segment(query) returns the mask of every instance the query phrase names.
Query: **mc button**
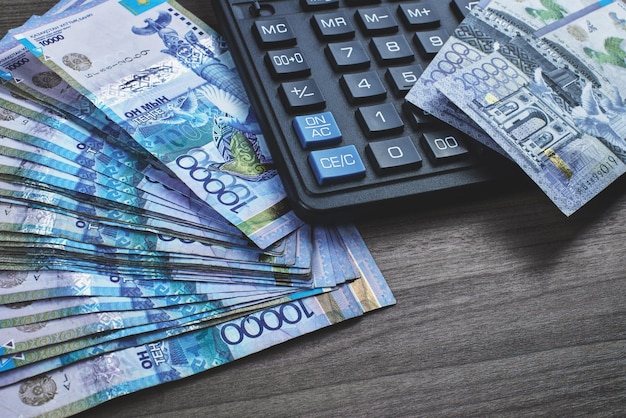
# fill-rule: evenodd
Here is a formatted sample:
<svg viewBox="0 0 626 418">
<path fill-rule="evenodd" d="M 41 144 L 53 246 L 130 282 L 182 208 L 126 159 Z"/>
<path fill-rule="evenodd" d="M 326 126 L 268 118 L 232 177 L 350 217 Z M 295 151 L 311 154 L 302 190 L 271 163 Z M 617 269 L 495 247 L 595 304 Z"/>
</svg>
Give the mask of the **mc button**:
<svg viewBox="0 0 626 418">
<path fill-rule="evenodd" d="M 253 32 L 260 47 L 266 49 L 278 47 L 291 46 L 296 45 L 296 36 L 288 23 L 286 18 L 278 18 L 276 19 L 255 21 L 253 27 Z"/>
</svg>

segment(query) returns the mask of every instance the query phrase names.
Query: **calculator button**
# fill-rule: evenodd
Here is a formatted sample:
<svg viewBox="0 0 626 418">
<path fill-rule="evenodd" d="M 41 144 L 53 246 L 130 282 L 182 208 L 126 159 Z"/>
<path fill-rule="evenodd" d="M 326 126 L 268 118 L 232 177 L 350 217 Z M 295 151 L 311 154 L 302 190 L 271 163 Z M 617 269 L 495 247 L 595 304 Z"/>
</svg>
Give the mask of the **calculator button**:
<svg viewBox="0 0 626 418">
<path fill-rule="evenodd" d="M 387 92 L 376 71 L 368 71 L 368 72 L 345 74 L 340 79 L 340 83 L 348 99 L 352 103 L 362 103 L 368 101 L 372 101 L 384 99 L 387 95 Z"/>
<path fill-rule="evenodd" d="M 316 147 L 336 145 L 341 141 L 342 135 L 340 130 L 331 112 L 324 112 L 322 113 L 299 116 L 295 118 L 293 124 L 297 135 L 303 148 L 308 149 Z"/>
<path fill-rule="evenodd" d="M 279 94 L 287 111 L 290 113 L 295 113 L 308 110 L 316 110 L 325 108 L 326 103 L 316 83 L 313 79 L 299 81 L 282 83 L 279 88 Z"/>
<path fill-rule="evenodd" d="M 422 140 L 429 155 L 435 163 L 453 160 L 463 157 L 469 154 L 469 149 L 461 133 L 452 129 L 444 129 L 441 130 L 423 133 Z"/>
<path fill-rule="evenodd" d="M 365 34 L 372 35 L 378 35 L 398 32 L 398 25 L 393 15 L 387 6 L 378 6 L 369 8 L 359 9 L 355 14 L 355 16 Z"/>
<path fill-rule="evenodd" d="M 339 72 L 370 68 L 370 58 L 365 49 L 360 41 L 345 41 L 347 42 L 332 43 L 327 45 L 325 49 L 326 54 L 334 70 Z"/>
<path fill-rule="evenodd" d="M 413 30 L 423 30 L 440 26 L 440 18 L 438 12 L 427 2 L 422 1 L 402 4 L 398 7 L 398 12 L 402 19 L 409 28 Z"/>
<path fill-rule="evenodd" d="M 415 145 L 409 136 L 381 141 L 372 142 L 366 147 L 366 151 L 373 162 L 376 169 L 379 173 L 392 172 L 404 169 L 414 169 L 422 166 L 422 159 Z"/>
<path fill-rule="evenodd" d="M 407 63 L 413 62 L 415 58 L 412 50 L 409 44 L 406 40 L 403 35 L 391 35 L 393 36 L 376 37 L 371 40 L 370 45 L 375 56 L 379 63 L 383 65 L 391 65 Z"/>
<path fill-rule="evenodd" d="M 289 46 L 292 46 L 296 44 L 296 37 L 286 18 L 278 18 L 276 19 L 255 21 L 253 27 L 253 32 L 260 47 L 266 49 Z"/>
<path fill-rule="evenodd" d="M 319 38 L 324 41 L 329 41 L 349 39 L 354 37 L 355 31 L 347 15 L 343 11 L 334 12 L 314 15 L 311 19 L 311 22 Z"/>
<path fill-rule="evenodd" d="M 393 67 L 387 69 L 385 76 L 387 81 L 392 87 L 394 94 L 398 97 L 404 97 L 412 87 L 422 73 L 422 67 L 416 64 L 411 66 Z"/>
<path fill-rule="evenodd" d="M 311 70 L 300 48 L 295 48 L 267 52 L 266 57 L 266 63 L 268 66 L 274 79 L 282 79 L 300 77 L 305 77 L 311 74 Z"/>
<path fill-rule="evenodd" d="M 444 29 L 438 29 L 429 31 L 415 33 L 414 40 L 417 47 L 423 57 L 427 59 L 432 59 L 439 51 L 443 46 L 449 37 L 449 33 Z"/>
<path fill-rule="evenodd" d="M 354 144 L 349 146 L 313 151 L 309 154 L 308 161 L 317 181 L 320 186 L 363 178 L 367 172 Z"/>
<path fill-rule="evenodd" d="M 356 117 L 358 122 L 366 136 L 370 138 L 378 137 L 384 135 L 400 134 L 404 129 L 404 124 L 398 113 L 392 103 L 383 103 L 383 104 L 361 107 L 356 112 Z"/>
</svg>

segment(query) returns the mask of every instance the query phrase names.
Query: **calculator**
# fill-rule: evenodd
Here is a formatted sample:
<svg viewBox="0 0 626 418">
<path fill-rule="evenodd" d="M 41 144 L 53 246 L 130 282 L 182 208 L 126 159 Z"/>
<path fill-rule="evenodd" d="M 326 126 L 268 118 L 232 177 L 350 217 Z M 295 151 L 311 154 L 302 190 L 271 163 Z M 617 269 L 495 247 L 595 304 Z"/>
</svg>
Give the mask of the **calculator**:
<svg viewBox="0 0 626 418">
<path fill-rule="evenodd" d="M 220 27 L 234 60 L 294 211 L 304 220 L 317 222 L 345 220 L 372 213 L 391 213 L 402 207 L 416 208 L 436 201 L 453 199 L 515 176 L 517 171 L 510 161 L 404 100 L 406 94 L 476 1 L 456 0 L 405 1 L 383 0 L 212 0 Z"/>
</svg>

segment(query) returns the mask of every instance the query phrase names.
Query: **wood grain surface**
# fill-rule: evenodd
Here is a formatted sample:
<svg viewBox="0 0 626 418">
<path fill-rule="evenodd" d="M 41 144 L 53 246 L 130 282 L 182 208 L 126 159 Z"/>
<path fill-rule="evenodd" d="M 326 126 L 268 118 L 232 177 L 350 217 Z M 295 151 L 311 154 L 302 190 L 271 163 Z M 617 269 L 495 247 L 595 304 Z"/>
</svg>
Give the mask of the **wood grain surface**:
<svg viewBox="0 0 626 418">
<path fill-rule="evenodd" d="M 392 417 L 415 416 L 626 416 L 626 181 L 620 180 L 577 214 L 567 219 L 533 186 L 468 201 L 461 200 L 425 210 L 407 209 L 400 214 L 359 222 L 358 227 L 397 298 L 397 305 L 289 342 L 199 375 L 116 399 L 84 413 L 82 417 Z M 55 1 L 0 0 L 0 34 L 23 23 L 30 15 L 44 13 Z M 183 5 L 215 26 L 209 0 L 180 0 Z"/>
</svg>

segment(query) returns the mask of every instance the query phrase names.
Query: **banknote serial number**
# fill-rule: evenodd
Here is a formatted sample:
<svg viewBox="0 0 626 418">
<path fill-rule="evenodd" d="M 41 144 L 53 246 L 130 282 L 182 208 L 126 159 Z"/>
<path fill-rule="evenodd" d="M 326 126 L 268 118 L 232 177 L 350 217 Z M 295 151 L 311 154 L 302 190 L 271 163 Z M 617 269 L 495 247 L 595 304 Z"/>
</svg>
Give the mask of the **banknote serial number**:
<svg viewBox="0 0 626 418">
<path fill-rule="evenodd" d="M 583 193 L 594 189 L 594 186 L 610 173 L 613 169 L 617 167 L 620 163 L 614 156 L 608 156 L 606 161 L 599 163 L 588 178 L 582 182 L 578 188 L 577 193 Z"/>
<path fill-rule="evenodd" d="M 254 340 L 269 332 L 274 332 L 280 330 L 286 325 L 295 325 L 304 319 L 308 319 L 315 315 L 300 299 L 299 301 L 286 303 L 276 308 L 268 309 L 255 316 L 252 315 L 245 317 L 238 322 L 232 322 L 227 324 L 221 328 L 221 337 L 224 342 L 230 345 L 237 345 L 243 342 L 246 338 Z"/>
</svg>

